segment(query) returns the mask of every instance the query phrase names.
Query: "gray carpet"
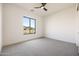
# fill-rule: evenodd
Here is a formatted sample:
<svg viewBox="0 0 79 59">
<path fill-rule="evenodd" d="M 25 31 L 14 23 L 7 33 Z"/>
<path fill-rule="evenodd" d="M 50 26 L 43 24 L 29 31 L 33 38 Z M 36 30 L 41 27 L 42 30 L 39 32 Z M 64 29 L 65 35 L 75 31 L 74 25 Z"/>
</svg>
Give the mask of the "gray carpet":
<svg viewBox="0 0 79 59">
<path fill-rule="evenodd" d="M 37 39 L 29 41 L 15 45 L 10 46 L 6 47 L 5 46 L 2 50 L 2 54 L 0 55 L 5 56 L 77 56 L 78 55 L 77 51 L 78 53 L 77 48 L 75 45 L 76 44 L 68 43 L 64 42 L 51 39 L 45 38 L 39 38 L 41 39 Z"/>
</svg>

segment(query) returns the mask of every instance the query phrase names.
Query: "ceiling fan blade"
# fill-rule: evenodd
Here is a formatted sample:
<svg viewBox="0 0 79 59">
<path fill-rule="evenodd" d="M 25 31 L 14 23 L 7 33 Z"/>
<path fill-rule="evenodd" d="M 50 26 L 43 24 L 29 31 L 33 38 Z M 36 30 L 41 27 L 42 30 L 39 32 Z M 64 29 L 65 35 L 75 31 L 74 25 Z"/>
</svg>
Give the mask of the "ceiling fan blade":
<svg viewBox="0 0 79 59">
<path fill-rule="evenodd" d="M 36 8 L 42 8 L 40 7 L 33 7 Z"/>
<path fill-rule="evenodd" d="M 46 5 L 46 3 L 41 3 L 42 5 L 42 7 Z"/>
<path fill-rule="evenodd" d="M 79 11 L 79 4 L 77 4 L 77 11 Z"/>
<path fill-rule="evenodd" d="M 46 11 L 48 10 L 46 8 L 42 8 Z"/>
</svg>

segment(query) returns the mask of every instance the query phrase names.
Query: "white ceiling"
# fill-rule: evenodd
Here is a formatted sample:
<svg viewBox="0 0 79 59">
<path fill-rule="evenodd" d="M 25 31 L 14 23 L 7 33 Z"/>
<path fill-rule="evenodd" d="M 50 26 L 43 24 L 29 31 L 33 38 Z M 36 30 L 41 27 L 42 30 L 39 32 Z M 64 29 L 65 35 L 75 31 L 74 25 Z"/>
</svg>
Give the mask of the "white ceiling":
<svg viewBox="0 0 79 59">
<path fill-rule="evenodd" d="M 70 3 L 47 3 L 45 7 L 49 10 L 48 11 L 44 11 L 44 10 L 40 8 L 41 9 L 36 9 L 33 7 L 37 7 L 41 5 L 40 3 L 17 3 L 15 4 L 23 8 L 29 12 L 30 12 L 37 15 L 42 16 L 48 15 L 48 14 L 56 12 L 66 8 L 74 6 L 76 4 Z"/>
</svg>

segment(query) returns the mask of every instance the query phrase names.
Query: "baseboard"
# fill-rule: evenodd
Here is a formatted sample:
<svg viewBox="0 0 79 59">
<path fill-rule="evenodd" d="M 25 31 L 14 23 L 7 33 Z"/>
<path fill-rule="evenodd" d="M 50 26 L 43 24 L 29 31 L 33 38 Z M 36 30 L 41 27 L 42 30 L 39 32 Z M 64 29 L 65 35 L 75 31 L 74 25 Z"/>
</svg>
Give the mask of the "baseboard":
<svg viewBox="0 0 79 59">
<path fill-rule="evenodd" d="M 4 47 L 6 47 L 19 44 L 29 41 L 37 39 L 44 38 L 44 36 L 41 36 L 41 37 L 30 39 L 18 42 L 11 44 L 3 46 Z"/>
<path fill-rule="evenodd" d="M 58 41 L 64 42 L 67 43 L 75 44 L 76 46 L 76 43 L 69 42 L 60 40 L 55 39 L 47 37 L 45 38 L 52 39 Z"/>
<path fill-rule="evenodd" d="M 18 42 L 11 44 L 3 46 L 4 47 L 6 47 L 19 44 L 30 41 L 37 39 L 44 38 L 53 39 L 48 37 L 42 36 L 41 37 L 30 39 Z M 55 39 L 52 40 L 55 40 L 67 43 L 75 44 L 76 46 L 76 43 L 74 43 L 63 41 Z M 79 48 L 78 49 L 79 51 Z"/>
</svg>

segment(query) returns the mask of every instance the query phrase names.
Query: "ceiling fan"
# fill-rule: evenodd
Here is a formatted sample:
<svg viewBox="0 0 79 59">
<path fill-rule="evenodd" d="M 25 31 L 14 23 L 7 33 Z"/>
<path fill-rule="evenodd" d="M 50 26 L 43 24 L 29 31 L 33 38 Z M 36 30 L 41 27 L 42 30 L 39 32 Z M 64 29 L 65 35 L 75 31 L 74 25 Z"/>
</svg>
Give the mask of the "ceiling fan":
<svg viewBox="0 0 79 59">
<path fill-rule="evenodd" d="M 48 11 L 47 10 L 45 7 L 45 5 L 48 3 L 41 3 L 41 6 L 37 7 L 33 7 L 37 9 L 40 8 L 44 10 L 44 11 Z"/>
<path fill-rule="evenodd" d="M 79 4 L 77 4 L 77 11 L 79 11 Z"/>
</svg>

